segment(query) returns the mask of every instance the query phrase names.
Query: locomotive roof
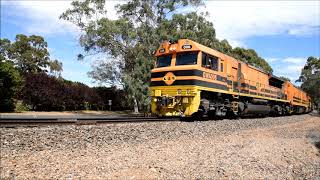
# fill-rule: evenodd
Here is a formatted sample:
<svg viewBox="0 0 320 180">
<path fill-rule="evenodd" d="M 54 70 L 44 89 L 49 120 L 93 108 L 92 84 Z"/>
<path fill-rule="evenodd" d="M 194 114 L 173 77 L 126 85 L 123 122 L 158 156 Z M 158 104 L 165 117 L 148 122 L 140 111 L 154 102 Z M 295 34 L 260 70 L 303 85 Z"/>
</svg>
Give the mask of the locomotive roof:
<svg viewBox="0 0 320 180">
<path fill-rule="evenodd" d="M 227 59 L 231 59 L 240 63 L 244 63 L 245 64 L 251 68 L 266 74 L 270 76 L 272 78 L 282 83 L 286 82 L 285 81 L 279 78 L 279 77 L 260 68 L 243 61 L 240 60 L 228 55 L 221 52 L 213 48 L 205 46 L 201 44 L 191 40 L 187 39 L 180 39 L 175 41 L 169 40 L 170 41 L 165 41 L 161 44 L 166 43 L 170 44 L 168 45 L 174 44 L 178 44 L 180 40 L 181 41 L 186 41 L 191 42 L 196 45 L 198 50 L 203 51 L 207 53 L 209 53 L 205 50 L 208 49 L 212 50 L 221 57 L 222 56 L 223 56 Z M 297 87 L 294 85 L 297 88 L 302 89 L 298 87 Z M 160 49 L 159 47 L 158 51 Z"/>
<path fill-rule="evenodd" d="M 285 82 L 286 81 L 282 79 L 277 76 L 276 76 L 272 74 L 269 76 L 279 81 Z"/>
</svg>

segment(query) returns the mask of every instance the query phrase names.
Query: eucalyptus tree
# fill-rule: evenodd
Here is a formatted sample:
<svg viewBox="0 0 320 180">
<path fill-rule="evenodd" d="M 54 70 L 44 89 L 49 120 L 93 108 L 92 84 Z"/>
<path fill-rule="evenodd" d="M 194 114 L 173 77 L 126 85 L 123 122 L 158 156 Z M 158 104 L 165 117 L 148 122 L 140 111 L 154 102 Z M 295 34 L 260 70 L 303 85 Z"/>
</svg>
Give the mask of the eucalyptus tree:
<svg viewBox="0 0 320 180">
<path fill-rule="evenodd" d="M 320 114 L 320 58 L 312 57 L 312 56 L 308 58 L 306 63 L 301 72 L 301 74 L 299 78 L 296 82 L 302 82 L 301 87 L 303 89 L 311 96 L 314 103 L 318 105 L 319 112 Z"/>
<path fill-rule="evenodd" d="M 20 92 L 24 85 L 24 79 L 27 74 L 31 73 L 35 73 L 46 72 L 48 67 L 54 72 L 58 72 L 62 71 L 62 64 L 57 60 L 53 61 L 50 59 L 47 44 L 43 37 L 34 35 L 28 36 L 21 34 L 17 34 L 14 43 L 7 39 L 0 39 L 0 111 L 13 111 L 14 109 L 16 100 L 21 92 Z"/>
<path fill-rule="evenodd" d="M 148 0 L 146 1 L 132 0 L 124 4 L 118 5 L 116 7 L 119 17 L 115 21 L 107 17 L 105 8 L 106 2 L 102 0 L 86 0 L 81 2 L 77 1 L 72 1 L 72 8 L 65 11 L 61 16 L 61 18 L 72 22 L 78 26 L 84 33 L 80 38 L 80 43 L 86 53 L 90 54 L 91 52 L 108 54 L 111 60 L 99 62 L 89 74 L 92 77 L 102 82 L 113 84 L 121 84 L 128 95 L 128 102 L 134 105 L 136 112 L 139 108 L 146 111 L 150 100 L 148 90 L 150 75 L 150 71 L 153 65 L 154 60 L 153 53 L 157 48 L 162 39 L 157 33 L 161 31 L 166 31 L 161 24 L 165 21 L 167 21 L 169 16 L 173 14 L 179 9 L 189 6 L 199 5 L 200 1 L 180 0 L 175 1 L 163 0 Z M 81 59 L 87 55 L 79 55 Z"/>
<path fill-rule="evenodd" d="M 63 67 L 62 62 L 61 62 L 57 60 L 53 60 L 49 62 L 50 73 L 55 76 L 57 77 L 61 77 L 61 73 L 63 70 L 62 65 Z"/>
<path fill-rule="evenodd" d="M 74 1 L 71 3 L 72 7 L 64 12 L 60 17 L 77 25 L 83 33 L 79 39 L 80 44 L 83 48 L 85 53 L 77 55 L 79 59 L 83 59 L 89 55 L 102 53 L 107 58 L 94 64 L 92 71 L 88 73 L 92 78 L 102 83 L 113 85 L 121 85 L 127 93 L 127 98 L 129 103 L 134 105 L 136 112 L 138 107 L 147 112 L 150 102 L 148 89 L 150 78 L 150 71 L 153 66 L 155 59 L 153 53 L 158 47 L 161 42 L 165 40 L 176 40 L 180 38 L 187 38 L 216 49 L 230 55 L 242 55 L 240 60 L 250 63 L 254 65 L 260 66 L 268 71 L 272 71 L 271 67 L 253 51 L 240 48 L 241 52 L 233 49 L 227 40 L 219 41 L 216 37 L 215 30 L 212 23 L 206 20 L 206 14 L 198 14 L 190 7 L 203 6 L 202 0 L 147 0 L 143 1 L 137 0 L 130 0 L 123 4 L 118 4 L 115 8 L 118 14 L 118 19 L 110 19 L 107 15 L 106 6 L 108 6 L 107 1 L 103 0 L 87 0 L 83 1 Z M 188 11 L 188 13 L 181 13 L 184 11 Z M 245 58 L 251 59 L 249 61 Z"/>
<path fill-rule="evenodd" d="M 58 61 L 51 61 L 50 56 L 48 49 L 48 45 L 44 38 L 40 36 L 34 35 L 28 36 L 21 34 L 17 34 L 14 43 L 7 39 L 1 39 L 0 48 L 0 59 L 3 61 L 8 61 L 12 62 L 17 69 L 23 74 L 27 73 L 31 73 L 46 72 L 48 67 L 53 70 L 62 71 L 62 64 Z"/>
</svg>

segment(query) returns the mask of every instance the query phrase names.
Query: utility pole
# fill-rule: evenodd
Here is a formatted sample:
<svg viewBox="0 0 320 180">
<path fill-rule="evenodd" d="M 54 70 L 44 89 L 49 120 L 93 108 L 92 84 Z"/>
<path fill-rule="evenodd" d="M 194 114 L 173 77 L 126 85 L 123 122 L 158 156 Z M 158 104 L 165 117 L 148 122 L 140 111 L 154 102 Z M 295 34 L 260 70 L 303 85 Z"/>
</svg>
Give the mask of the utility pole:
<svg viewBox="0 0 320 180">
<path fill-rule="evenodd" d="M 112 101 L 113 100 L 108 100 L 109 110 L 110 111 L 111 111 Z"/>
</svg>

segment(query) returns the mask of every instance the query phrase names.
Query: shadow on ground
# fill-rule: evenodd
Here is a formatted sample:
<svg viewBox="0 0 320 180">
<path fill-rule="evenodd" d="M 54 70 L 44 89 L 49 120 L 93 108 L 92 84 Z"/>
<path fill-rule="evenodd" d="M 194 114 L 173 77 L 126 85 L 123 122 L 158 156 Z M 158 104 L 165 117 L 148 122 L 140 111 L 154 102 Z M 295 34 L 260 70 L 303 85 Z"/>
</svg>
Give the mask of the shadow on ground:
<svg viewBox="0 0 320 180">
<path fill-rule="evenodd" d="M 318 150 L 320 154 L 320 131 L 318 130 L 312 130 L 314 131 L 310 131 L 309 135 L 306 137 L 310 138 L 310 140 L 315 146 Z"/>
<path fill-rule="evenodd" d="M 320 113 L 317 111 L 315 110 L 311 112 L 310 111 L 309 115 L 317 117 L 320 117 Z"/>
</svg>

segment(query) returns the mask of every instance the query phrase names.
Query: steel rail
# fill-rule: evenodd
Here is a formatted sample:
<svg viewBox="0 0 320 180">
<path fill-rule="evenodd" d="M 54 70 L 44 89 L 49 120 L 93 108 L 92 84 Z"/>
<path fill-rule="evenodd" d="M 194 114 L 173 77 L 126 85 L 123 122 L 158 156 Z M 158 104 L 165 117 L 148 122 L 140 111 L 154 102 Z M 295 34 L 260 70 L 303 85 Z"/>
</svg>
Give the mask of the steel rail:
<svg viewBox="0 0 320 180">
<path fill-rule="evenodd" d="M 29 118 L 19 118 L 21 119 L 13 118 L 5 118 L 0 119 L 0 127 L 7 127 L 26 126 L 30 126 L 51 125 L 87 125 L 93 124 L 114 123 L 129 123 L 150 122 L 172 121 L 178 121 L 181 119 L 177 118 L 166 118 L 144 117 L 119 117 L 121 118 L 114 117 L 110 118 L 106 117 L 87 117 L 83 118 L 39 118 L 35 119 Z"/>
</svg>

